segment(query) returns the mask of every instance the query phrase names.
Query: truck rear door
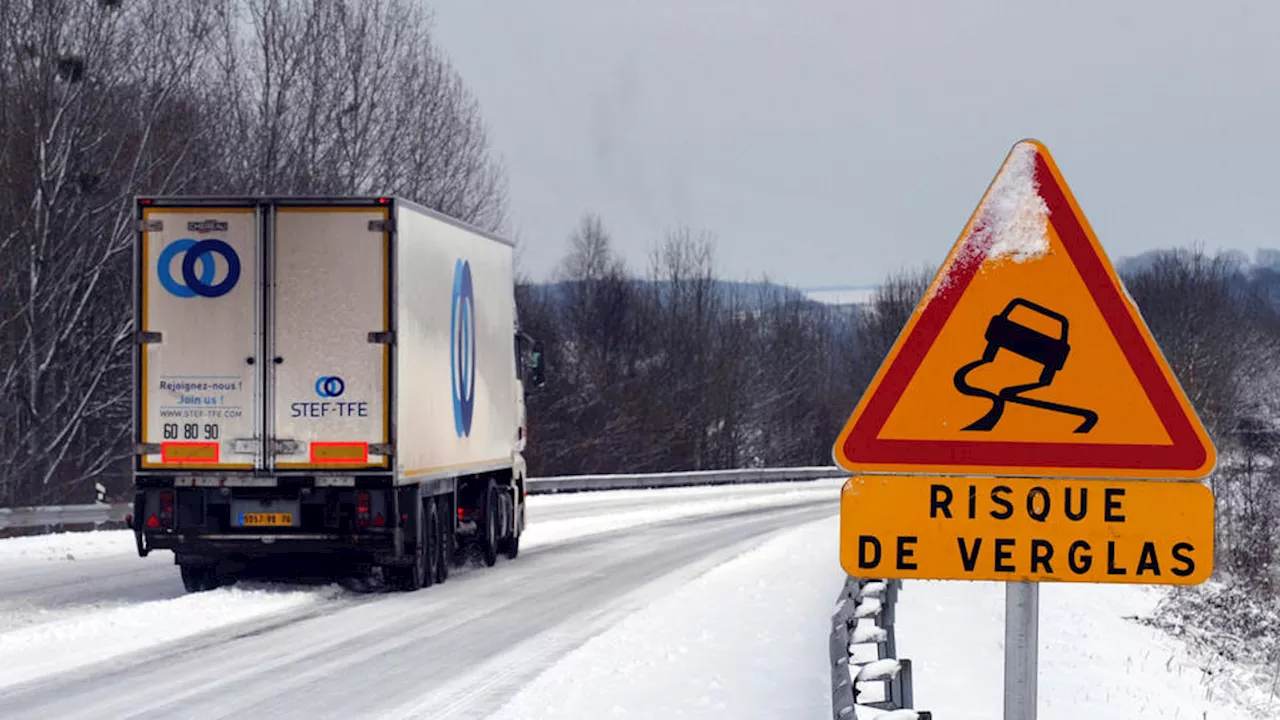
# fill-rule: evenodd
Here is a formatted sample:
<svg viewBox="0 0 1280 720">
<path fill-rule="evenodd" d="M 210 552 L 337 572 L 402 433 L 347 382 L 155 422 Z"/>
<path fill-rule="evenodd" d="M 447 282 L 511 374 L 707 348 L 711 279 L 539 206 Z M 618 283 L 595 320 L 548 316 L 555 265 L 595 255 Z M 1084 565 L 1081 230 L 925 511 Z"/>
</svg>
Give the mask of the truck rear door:
<svg viewBox="0 0 1280 720">
<path fill-rule="evenodd" d="M 136 270 L 138 347 L 135 422 L 141 469 L 253 469 L 262 466 L 261 442 L 262 404 L 260 341 L 260 215 L 253 205 L 175 207 L 157 206 L 140 200 L 140 241 L 137 247 Z"/>
<path fill-rule="evenodd" d="M 386 224 L 390 218 L 390 205 L 349 206 L 335 205 L 277 205 L 273 213 L 272 241 L 268 255 L 272 280 L 269 294 L 271 403 L 272 468 L 281 470 L 368 469 L 389 467 L 388 445 L 392 440 L 390 417 L 391 354 L 390 239 Z"/>
</svg>

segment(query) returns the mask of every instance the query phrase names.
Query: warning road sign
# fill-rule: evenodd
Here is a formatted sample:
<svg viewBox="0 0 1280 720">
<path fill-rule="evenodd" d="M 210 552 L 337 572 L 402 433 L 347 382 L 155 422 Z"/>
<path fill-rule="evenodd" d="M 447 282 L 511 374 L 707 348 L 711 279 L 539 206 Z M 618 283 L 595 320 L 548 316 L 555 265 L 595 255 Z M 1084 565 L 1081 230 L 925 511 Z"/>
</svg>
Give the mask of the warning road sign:
<svg viewBox="0 0 1280 720">
<path fill-rule="evenodd" d="M 842 492 L 840 558 L 844 570 L 852 576 L 948 580 L 1047 581 L 1189 585 L 1204 582 L 1212 573 L 1214 544 L 1214 497 L 1201 483 L 1169 481 L 958 478 L 863 475 L 848 480 Z"/>
<path fill-rule="evenodd" d="M 833 456 L 847 471 L 919 474 L 991 474 L 1038 477 L 1204 478 L 1215 465 L 1214 447 L 1046 149 L 1036 141 L 1024 141 L 1015 146 L 836 442 Z"/>
</svg>

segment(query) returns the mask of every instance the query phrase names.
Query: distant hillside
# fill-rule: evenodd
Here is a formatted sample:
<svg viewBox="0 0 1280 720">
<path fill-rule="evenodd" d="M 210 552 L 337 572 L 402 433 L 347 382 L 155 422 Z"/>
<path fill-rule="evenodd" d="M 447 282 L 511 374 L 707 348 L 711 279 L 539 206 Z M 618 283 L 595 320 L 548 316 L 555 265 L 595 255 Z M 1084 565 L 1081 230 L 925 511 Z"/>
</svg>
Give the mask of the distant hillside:
<svg viewBox="0 0 1280 720">
<path fill-rule="evenodd" d="M 714 282 L 715 291 L 723 302 L 744 311 L 752 311 L 783 300 L 805 304 L 848 307 L 850 311 L 869 302 L 878 286 L 831 286 L 800 288 L 773 283 L 718 280 Z M 1236 251 L 1229 254 L 1241 269 L 1234 281 L 1239 288 L 1258 287 L 1275 307 L 1280 311 L 1280 250 L 1259 249 L 1251 259 L 1246 253 Z M 1138 255 L 1119 258 L 1115 263 L 1117 271 L 1122 276 L 1150 269 L 1163 250 L 1152 250 Z M 562 301 L 570 283 L 565 282 L 537 283 L 532 286 L 550 293 L 553 301 Z M 665 288 L 666 281 L 632 280 L 631 284 L 639 288 Z"/>
<path fill-rule="evenodd" d="M 803 303 L 814 303 L 796 288 L 776 284 L 761 282 L 742 282 L 717 280 L 713 281 L 714 291 L 723 303 L 733 305 L 742 310 L 757 310 L 764 306 L 784 300 Z M 562 302 L 573 282 L 536 283 L 532 286 L 550 294 L 550 299 L 556 302 Z M 658 290 L 662 294 L 671 284 L 666 281 L 632 280 L 629 282 L 638 289 Z"/>
</svg>

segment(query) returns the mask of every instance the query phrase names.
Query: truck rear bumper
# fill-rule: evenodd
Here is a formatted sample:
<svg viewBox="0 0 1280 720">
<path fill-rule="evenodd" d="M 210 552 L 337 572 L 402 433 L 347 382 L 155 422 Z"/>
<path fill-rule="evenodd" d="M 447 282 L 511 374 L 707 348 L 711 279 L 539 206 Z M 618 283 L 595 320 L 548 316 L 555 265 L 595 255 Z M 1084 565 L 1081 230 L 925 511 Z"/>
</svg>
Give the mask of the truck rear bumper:
<svg viewBox="0 0 1280 720">
<path fill-rule="evenodd" d="M 140 556 L 155 550 L 172 550 L 180 564 L 214 563 L 225 560 L 249 561 L 287 554 L 303 560 L 323 555 L 335 561 L 394 564 L 402 548 L 402 519 L 397 494 L 405 491 L 392 488 L 212 488 L 172 486 L 154 483 L 136 489 L 133 526 Z"/>
</svg>

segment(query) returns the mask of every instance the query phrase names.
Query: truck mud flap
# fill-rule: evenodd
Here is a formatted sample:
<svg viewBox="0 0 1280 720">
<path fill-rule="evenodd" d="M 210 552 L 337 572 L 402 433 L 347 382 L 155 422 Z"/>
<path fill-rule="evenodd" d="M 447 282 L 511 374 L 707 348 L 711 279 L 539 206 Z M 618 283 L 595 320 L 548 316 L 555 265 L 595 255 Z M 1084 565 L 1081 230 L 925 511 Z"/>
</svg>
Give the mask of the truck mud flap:
<svg viewBox="0 0 1280 720">
<path fill-rule="evenodd" d="M 145 525 L 143 520 L 145 508 L 145 492 L 141 491 L 136 491 L 133 505 L 133 512 L 131 525 L 135 536 L 135 541 L 139 557 L 146 557 L 152 549 L 147 544 L 143 529 Z"/>
</svg>

